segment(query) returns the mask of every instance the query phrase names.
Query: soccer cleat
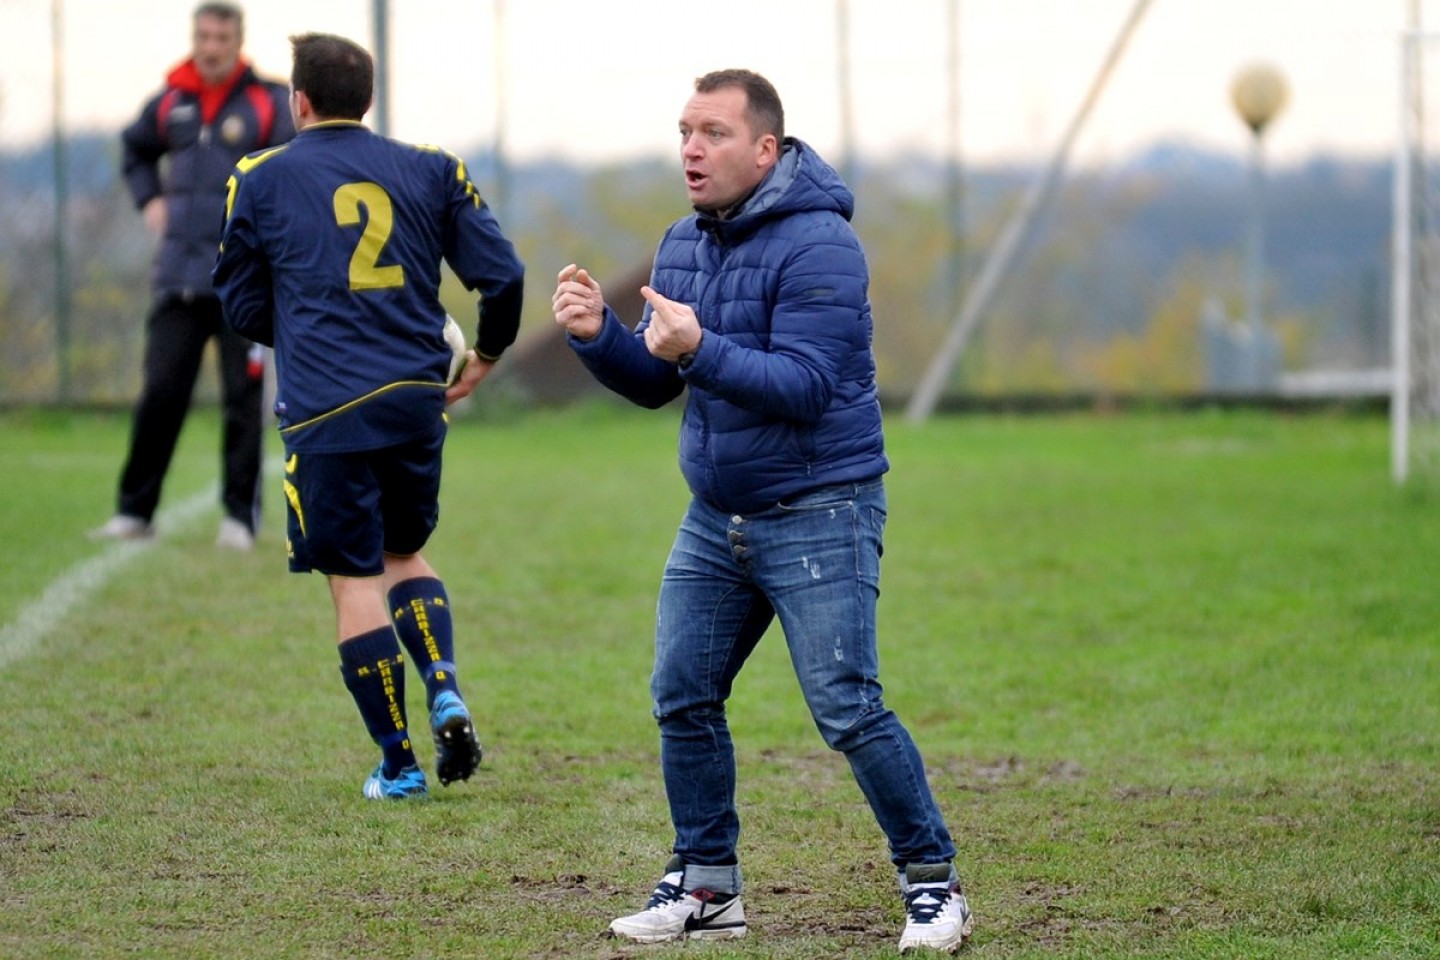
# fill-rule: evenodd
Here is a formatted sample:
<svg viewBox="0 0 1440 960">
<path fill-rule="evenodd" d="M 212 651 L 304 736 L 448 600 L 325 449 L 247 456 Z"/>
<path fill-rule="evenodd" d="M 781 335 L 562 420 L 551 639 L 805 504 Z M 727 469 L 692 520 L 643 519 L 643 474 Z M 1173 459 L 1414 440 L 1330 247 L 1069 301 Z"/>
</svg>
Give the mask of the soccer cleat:
<svg viewBox="0 0 1440 960">
<path fill-rule="evenodd" d="M 248 527 L 243 523 L 230 517 L 225 517 L 220 524 L 215 542 L 216 547 L 243 552 L 248 552 L 253 549 L 255 540 L 254 535 Z"/>
<path fill-rule="evenodd" d="M 959 884 L 949 877 L 950 865 L 911 864 L 907 866 L 904 896 L 906 905 L 907 921 L 899 943 L 901 953 L 917 948 L 925 948 L 954 953 L 973 931 L 973 918 Z M 928 878 L 943 870 L 944 879 L 932 881 Z"/>
<path fill-rule="evenodd" d="M 613 920 L 609 927 L 610 934 L 643 943 L 653 943 L 687 938 L 700 940 L 738 938 L 744 936 L 747 931 L 741 898 L 738 894 L 722 894 L 703 889 L 688 891 L 682 889 L 683 869 L 667 872 L 653 892 L 643 911 Z"/>
<path fill-rule="evenodd" d="M 142 518 L 125 514 L 115 514 L 103 525 L 90 531 L 88 535 L 91 540 L 133 540 L 148 539 L 154 535 L 154 527 L 150 522 Z"/>
<path fill-rule="evenodd" d="M 383 776 L 383 763 L 378 765 L 364 783 L 362 790 L 365 798 L 375 800 L 401 800 L 415 798 L 424 798 L 428 796 L 428 788 L 424 773 L 416 764 L 402 768 L 392 780 Z"/>
<path fill-rule="evenodd" d="M 449 691 L 442 691 L 435 696 L 430 715 L 431 728 L 436 751 L 436 773 L 443 787 L 455 781 L 468 779 L 480 764 L 483 752 L 475 732 L 470 714 L 462 699 L 456 694 Z"/>
</svg>

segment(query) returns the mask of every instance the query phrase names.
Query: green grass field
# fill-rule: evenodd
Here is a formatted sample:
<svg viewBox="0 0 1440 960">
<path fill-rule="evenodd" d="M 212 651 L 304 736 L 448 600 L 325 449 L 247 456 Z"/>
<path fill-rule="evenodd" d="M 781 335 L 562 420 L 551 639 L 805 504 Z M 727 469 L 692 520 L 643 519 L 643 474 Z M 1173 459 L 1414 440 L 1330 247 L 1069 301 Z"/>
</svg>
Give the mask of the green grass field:
<svg viewBox="0 0 1440 960">
<path fill-rule="evenodd" d="M 427 554 L 446 578 L 460 625 L 460 677 L 488 752 L 480 773 L 423 803 L 376 805 L 359 796 L 375 754 L 340 680 L 324 581 L 285 573 L 277 480 L 272 480 L 260 550 L 240 557 L 213 549 L 217 419 L 207 410 L 191 420 L 168 485 L 161 540 L 144 550 L 97 546 L 82 534 L 106 518 L 129 424 L 125 417 L 15 413 L 0 418 L 0 719 L 0 957 L 369 958 L 893 957 L 903 915 L 883 841 L 841 757 L 826 750 L 808 719 L 777 635 L 760 645 L 730 704 L 740 761 L 749 938 L 727 944 L 637 947 L 602 937 L 609 919 L 641 905 L 670 844 L 647 691 L 655 587 L 685 496 L 674 461 L 675 416 L 597 406 L 559 413 L 463 417 L 449 438 L 442 527 Z M 917 738 L 961 851 L 958 864 L 979 923 L 966 954 L 978 957 L 1431 958 L 1440 949 L 1440 494 L 1389 484 L 1384 420 L 1358 416 L 1155 412 L 1114 416 L 962 417 L 911 428 L 892 416 L 890 508 L 881 615 L 882 672 L 888 699 Z"/>
</svg>

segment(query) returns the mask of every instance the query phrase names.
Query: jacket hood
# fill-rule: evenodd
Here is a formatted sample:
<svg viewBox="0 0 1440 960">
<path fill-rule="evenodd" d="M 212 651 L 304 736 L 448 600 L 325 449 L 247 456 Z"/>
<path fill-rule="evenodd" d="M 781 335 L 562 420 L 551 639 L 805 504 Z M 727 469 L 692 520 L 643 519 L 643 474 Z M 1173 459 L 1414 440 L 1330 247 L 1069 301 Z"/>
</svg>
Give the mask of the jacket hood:
<svg viewBox="0 0 1440 960">
<path fill-rule="evenodd" d="M 854 195 L 835 170 L 805 143 L 797 138 L 786 137 L 779 160 L 749 198 L 730 216 L 722 221 L 707 213 L 697 212 L 698 225 L 704 230 L 717 232 L 727 236 L 740 236 L 748 233 L 767 219 L 808 211 L 828 211 L 837 213 L 849 222 L 854 212 Z"/>
</svg>

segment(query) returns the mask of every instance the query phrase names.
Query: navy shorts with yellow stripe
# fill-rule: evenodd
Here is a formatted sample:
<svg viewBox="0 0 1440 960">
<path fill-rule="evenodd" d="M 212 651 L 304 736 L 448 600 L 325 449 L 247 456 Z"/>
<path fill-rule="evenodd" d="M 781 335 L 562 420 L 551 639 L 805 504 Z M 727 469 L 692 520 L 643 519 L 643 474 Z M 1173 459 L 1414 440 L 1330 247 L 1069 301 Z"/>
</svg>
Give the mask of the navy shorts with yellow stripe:
<svg viewBox="0 0 1440 960">
<path fill-rule="evenodd" d="M 385 553 L 407 556 L 421 551 L 438 523 L 442 451 L 446 428 L 442 426 L 429 437 L 375 450 L 338 453 L 287 452 L 285 472 L 289 569 L 297 573 L 313 572 L 350 577 L 382 575 Z"/>
</svg>

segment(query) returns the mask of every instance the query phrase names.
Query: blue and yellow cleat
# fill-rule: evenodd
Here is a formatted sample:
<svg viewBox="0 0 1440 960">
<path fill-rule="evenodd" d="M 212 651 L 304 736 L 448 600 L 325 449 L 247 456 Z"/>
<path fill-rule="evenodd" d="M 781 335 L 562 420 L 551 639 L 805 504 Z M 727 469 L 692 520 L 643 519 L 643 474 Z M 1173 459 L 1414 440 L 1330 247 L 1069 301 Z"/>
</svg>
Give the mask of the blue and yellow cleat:
<svg viewBox="0 0 1440 960">
<path fill-rule="evenodd" d="M 463 700 L 451 691 L 442 691 L 435 698 L 429 715 L 436 752 L 437 775 L 442 785 L 446 786 L 455 781 L 468 779 L 480 764 L 483 752 L 476 736 L 470 714 Z"/>
<path fill-rule="evenodd" d="M 388 779 L 383 776 L 383 762 L 372 773 L 363 784 L 363 794 L 367 799 L 384 800 L 425 799 L 428 795 L 428 788 L 424 772 L 416 765 L 411 765 L 401 769 L 393 779 Z"/>
</svg>

